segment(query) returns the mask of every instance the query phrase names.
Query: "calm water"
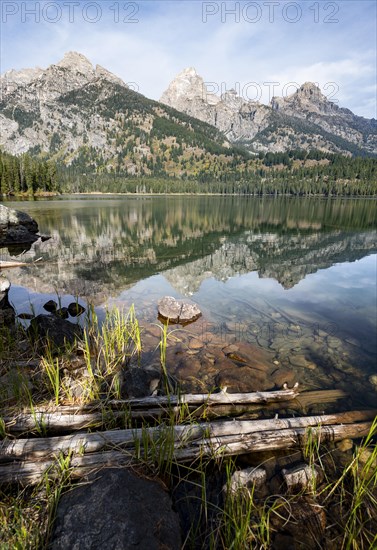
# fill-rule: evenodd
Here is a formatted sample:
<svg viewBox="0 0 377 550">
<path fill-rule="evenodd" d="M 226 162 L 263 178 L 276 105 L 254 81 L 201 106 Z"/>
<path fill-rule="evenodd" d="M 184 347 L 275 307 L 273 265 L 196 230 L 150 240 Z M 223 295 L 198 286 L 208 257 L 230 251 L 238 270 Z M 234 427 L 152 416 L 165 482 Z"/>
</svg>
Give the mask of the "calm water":
<svg viewBox="0 0 377 550">
<path fill-rule="evenodd" d="M 261 349 L 272 355 L 270 369 L 254 379 L 239 361 L 234 369 L 235 389 L 265 389 L 281 386 L 284 376 L 290 384 L 297 380 L 304 389 L 348 387 L 361 399 L 375 400 L 376 348 L 376 202 L 372 200 L 332 200 L 280 198 L 190 197 L 80 197 L 31 202 L 5 202 L 9 206 L 27 211 L 38 221 L 41 232 L 53 236 L 48 242 L 35 244 L 20 256 L 31 265 L 5 272 L 12 283 L 11 298 L 18 312 L 41 311 L 44 302 L 58 292 L 64 306 L 75 296 L 92 302 L 99 308 L 114 304 L 127 307 L 134 303 L 140 320 L 145 327 L 145 346 L 153 351 L 156 342 L 148 327 L 157 321 L 156 301 L 164 295 L 188 297 L 197 303 L 204 314 L 200 320 L 181 331 L 180 342 L 171 342 L 170 369 L 181 379 L 190 379 L 192 386 L 219 384 L 219 373 L 233 374 L 229 360 L 221 350 L 232 342 L 241 343 L 244 350 Z M 190 339 L 193 335 L 202 342 L 202 349 L 190 351 Z M 21 251 L 2 249 L 1 259 L 8 259 Z M 191 365 L 182 358 L 187 350 Z M 35 266 L 30 262 L 42 258 Z"/>
</svg>

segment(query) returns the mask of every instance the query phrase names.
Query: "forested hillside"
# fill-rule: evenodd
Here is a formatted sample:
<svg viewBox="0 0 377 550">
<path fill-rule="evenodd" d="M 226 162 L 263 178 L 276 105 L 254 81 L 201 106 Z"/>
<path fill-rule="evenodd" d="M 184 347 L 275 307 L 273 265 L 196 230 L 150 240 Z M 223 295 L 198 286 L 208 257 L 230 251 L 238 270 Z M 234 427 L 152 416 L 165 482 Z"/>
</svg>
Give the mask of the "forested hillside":
<svg viewBox="0 0 377 550">
<path fill-rule="evenodd" d="M 44 160 L 26 153 L 19 156 L 15 156 L 5 153 L 0 150 L 0 194 L 6 195 L 13 194 L 21 194 L 26 193 L 32 195 L 38 192 L 53 192 L 59 190 L 57 175 L 56 163 L 50 160 Z"/>
<path fill-rule="evenodd" d="M 76 171 L 73 167 L 59 169 L 59 178 L 63 190 L 70 192 L 83 192 L 92 191 L 105 192 L 160 193 L 179 192 L 198 193 L 277 194 L 341 196 L 377 196 L 377 159 L 354 157 L 347 157 L 314 150 L 309 152 L 296 150 L 285 153 L 263 153 L 246 161 L 243 159 L 241 164 L 233 163 L 228 169 L 223 171 L 217 166 L 208 165 L 206 169 L 197 170 L 192 174 L 184 174 L 179 178 L 166 172 L 158 165 L 152 176 L 132 177 L 122 172 L 106 173 Z"/>
</svg>

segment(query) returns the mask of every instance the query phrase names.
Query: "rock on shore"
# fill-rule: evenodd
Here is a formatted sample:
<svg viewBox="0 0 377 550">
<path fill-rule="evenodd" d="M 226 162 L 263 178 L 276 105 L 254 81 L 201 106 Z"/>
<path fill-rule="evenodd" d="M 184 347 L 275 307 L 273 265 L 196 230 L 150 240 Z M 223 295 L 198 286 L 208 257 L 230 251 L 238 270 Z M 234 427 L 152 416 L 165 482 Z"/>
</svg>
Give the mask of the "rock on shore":
<svg viewBox="0 0 377 550">
<path fill-rule="evenodd" d="M 39 239 L 38 230 L 38 224 L 33 218 L 26 213 L 12 209 L 0 204 L 0 246 L 4 246 L 24 244 L 30 244 Z"/>
<path fill-rule="evenodd" d="M 11 284 L 7 278 L 1 277 L 0 280 L 0 326 L 7 326 L 9 327 L 13 325 L 15 320 L 15 312 L 12 306 L 9 301 L 8 295 L 10 288 Z"/>
<path fill-rule="evenodd" d="M 51 545 L 52 550 L 79 549 L 84 550 L 105 549 L 122 550 L 141 549 L 156 550 L 163 549 L 178 550 L 182 547 L 178 515 L 173 511 L 170 497 L 160 483 L 139 477 L 125 468 L 118 469 L 106 469 L 90 476 L 87 484 L 70 491 L 63 495 L 58 505 Z"/>
</svg>

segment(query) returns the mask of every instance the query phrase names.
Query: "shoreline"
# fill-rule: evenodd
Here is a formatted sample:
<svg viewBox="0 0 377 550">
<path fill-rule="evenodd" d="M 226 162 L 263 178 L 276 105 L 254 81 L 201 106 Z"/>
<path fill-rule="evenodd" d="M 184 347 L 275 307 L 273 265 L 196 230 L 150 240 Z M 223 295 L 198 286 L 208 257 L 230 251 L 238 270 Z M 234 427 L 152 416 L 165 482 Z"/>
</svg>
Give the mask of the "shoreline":
<svg viewBox="0 0 377 550">
<path fill-rule="evenodd" d="M 377 195 L 337 195 L 315 194 L 305 194 L 307 195 L 288 193 L 267 193 L 261 194 L 249 193 L 209 193 L 187 192 L 151 193 L 146 192 L 142 193 L 138 192 L 111 192 L 90 191 L 86 192 L 72 192 L 50 193 L 40 193 L 33 195 L 16 194 L 12 195 L 0 195 L 3 200 L 10 201 L 20 199 L 27 201 L 32 201 L 36 199 L 45 198 L 67 197 L 72 196 L 76 197 L 85 196 L 100 196 L 107 197 L 111 196 L 142 197 L 167 197 L 172 196 L 195 197 L 223 197 L 272 198 L 276 199 L 281 198 L 316 199 L 352 199 L 370 199 L 377 200 Z"/>
</svg>

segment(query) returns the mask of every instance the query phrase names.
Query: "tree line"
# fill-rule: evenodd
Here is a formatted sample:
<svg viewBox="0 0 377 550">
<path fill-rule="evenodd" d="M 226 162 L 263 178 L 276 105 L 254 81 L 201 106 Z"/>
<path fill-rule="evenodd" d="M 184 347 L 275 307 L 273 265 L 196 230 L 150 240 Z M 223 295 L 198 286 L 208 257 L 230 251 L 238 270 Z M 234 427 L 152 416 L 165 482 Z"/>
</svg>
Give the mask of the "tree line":
<svg viewBox="0 0 377 550">
<path fill-rule="evenodd" d="M 7 195 L 28 194 L 32 195 L 39 192 L 52 192 L 59 191 L 59 188 L 56 163 L 51 160 L 45 160 L 32 156 L 28 152 L 18 156 L 11 155 L 0 150 L 0 194 Z"/>
<path fill-rule="evenodd" d="M 151 175 L 130 175 L 121 171 L 109 173 L 105 171 L 97 172 L 95 166 L 86 162 L 86 173 L 74 163 L 69 166 L 26 153 L 16 157 L 0 151 L 0 194 L 16 194 L 60 191 L 65 192 L 180 193 L 205 193 L 262 195 L 266 194 L 308 196 L 312 195 L 335 196 L 377 196 L 377 159 L 346 156 L 318 151 L 307 151 L 295 150 L 284 153 L 261 153 L 241 166 L 235 161 L 224 167 L 208 164 L 205 169 L 198 169 L 195 175 L 185 174 L 178 178 L 165 173 L 162 166 L 155 166 Z"/>
</svg>

